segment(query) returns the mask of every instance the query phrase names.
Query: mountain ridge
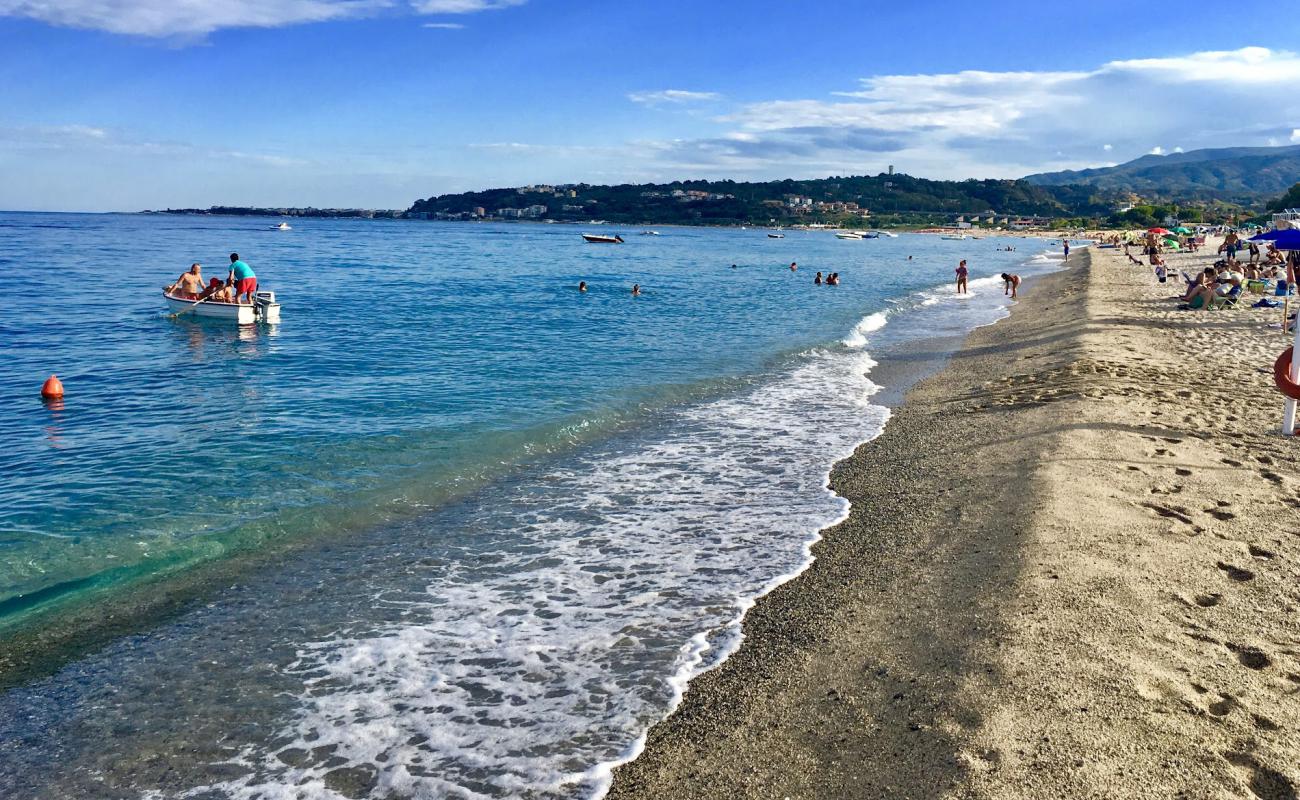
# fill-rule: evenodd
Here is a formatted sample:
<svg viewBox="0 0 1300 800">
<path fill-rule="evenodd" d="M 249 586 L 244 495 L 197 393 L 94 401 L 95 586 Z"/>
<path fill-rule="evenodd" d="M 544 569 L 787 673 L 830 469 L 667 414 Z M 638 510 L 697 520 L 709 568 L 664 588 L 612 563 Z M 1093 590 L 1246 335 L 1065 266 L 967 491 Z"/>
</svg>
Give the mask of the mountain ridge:
<svg viewBox="0 0 1300 800">
<path fill-rule="evenodd" d="M 1030 174 L 1021 179 L 1028 183 L 1043 187 L 1074 185 L 1091 187 L 1101 191 L 1130 191 L 1138 194 L 1185 200 L 1227 200 L 1253 203 L 1280 195 L 1300 180 L 1300 145 L 1276 147 L 1208 148 L 1164 155 L 1148 154 L 1116 166 Z"/>
</svg>

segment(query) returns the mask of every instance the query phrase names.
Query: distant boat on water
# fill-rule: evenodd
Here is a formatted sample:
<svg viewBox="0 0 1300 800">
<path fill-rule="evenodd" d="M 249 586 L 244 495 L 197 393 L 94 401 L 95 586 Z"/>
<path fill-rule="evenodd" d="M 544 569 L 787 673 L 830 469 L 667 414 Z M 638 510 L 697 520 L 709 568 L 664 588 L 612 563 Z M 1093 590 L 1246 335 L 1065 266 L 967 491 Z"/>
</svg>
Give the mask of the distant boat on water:
<svg viewBox="0 0 1300 800">
<path fill-rule="evenodd" d="M 785 238 L 785 235 L 780 233 L 768 233 L 766 237 L 776 239 L 781 239 Z"/>
<path fill-rule="evenodd" d="M 941 239 L 950 240 L 964 240 L 968 237 L 966 235 L 961 233 L 955 234 L 946 234 L 941 236 Z"/>
<path fill-rule="evenodd" d="M 272 230 L 287 231 L 292 230 L 292 227 L 286 222 L 282 222 L 278 225 L 272 227 Z"/>
<path fill-rule="evenodd" d="M 898 234 L 886 231 L 875 231 L 876 237 L 898 238 Z"/>
<path fill-rule="evenodd" d="M 658 236 L 661 234 L 657 231 L 653 230 L 645 230 L 640 232 L 640 235 L 645 236 Z"/>
<path fill-rule="evenodd" d="M 605 235 L 581 234 L 583 239 L 589 243 L 598 243 L 611 244 L 622 243 L 625 241 L 618 235 Z"/>
</svg>

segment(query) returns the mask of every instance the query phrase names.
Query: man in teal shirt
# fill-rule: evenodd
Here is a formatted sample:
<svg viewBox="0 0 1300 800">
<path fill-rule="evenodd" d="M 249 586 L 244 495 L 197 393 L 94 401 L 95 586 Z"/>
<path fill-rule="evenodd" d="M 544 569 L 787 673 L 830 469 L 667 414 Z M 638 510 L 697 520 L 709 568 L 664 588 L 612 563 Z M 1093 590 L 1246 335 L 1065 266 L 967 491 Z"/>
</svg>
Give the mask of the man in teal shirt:
<svg viewBox="0 0 1300 800">
<path fill-rule="evenodd" d="M 227 281 L 234 287 L 235 303 L 242 303 L 241 297 L 246 295 L 248 304 L 253 304 L 253 296 L 257 288 L 257 282 L 255 274 L 251 267 L 240 259 L 237 253 L 230 253 L 231 267 Z"/>
</svg>

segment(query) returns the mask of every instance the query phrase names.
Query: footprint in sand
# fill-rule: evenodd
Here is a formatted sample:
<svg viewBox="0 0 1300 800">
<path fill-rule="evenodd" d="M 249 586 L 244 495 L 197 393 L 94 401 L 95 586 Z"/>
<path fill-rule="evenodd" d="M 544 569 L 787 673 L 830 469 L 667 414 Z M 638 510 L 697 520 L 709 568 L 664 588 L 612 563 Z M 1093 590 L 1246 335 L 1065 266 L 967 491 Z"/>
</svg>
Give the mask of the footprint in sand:
<svg viewBox="0 0 1300 800">
<path fill-rule="evenodd" d="M 1232 765 L 1246 771 L 1248 776 L 1248 787 L 1253 794 L 1263 800 L 1297 800 L 1296 789 L 1291 780 L 1281 773 L 1260 763 L 1252 754 L 1231 751 L 1224 753 L 1224 758 Z"/>
<path fill-rule="evenodd" d="M 1194 599 L 1195 605 L 1205 608 L 1219 605 L 1222 601 L 1222 594 L 1210 592 L 1197 595 Z"/>
<path fill-rule="evenodd" d="M 1140 505 L 1153 511 L 1159 516 L 1167 518 L 1175 519 L 1186 524 L 1191 525 L 1193 521 L 1189 515 L 1189 510 L 1185 508 L 1176 506 L 1171 507 L 1149 502 L 1145 502 Z"/>
<path fill-rule="evenodd" d="M 1223 458 L 1220 462 L 1231 467 L 1239 467 L 1243 466 L 1242 462 L 1232 459 L 1227 458 Z"/>
<path fill-rule="evenodd" d="M 1175 468 L 1174 473 L 1179 476 L 1186 477 L 1192 475 L 1192 470 L 1184 468 Z"/>
<path fill-rule="evenodd" d="M 1216 566 L 1226 574 L 1230 579 L 1240 582 L 1245 582 L 1254 579 L 1255 573 L 1249 570 L 1240 568 L 1225 562 L 1219 561 Z"/>
<path fill-rule="evenodd" d="M 1234 653 L 1241 664 L 1252 670 L 1262 670 L 1272 665 L 1271 659 L 1261 650 L 1255 647 L 1238 645 L 1229 642 L 1225 646 Z"/>
<path fill-rule="evenodd" d="M 1275 554 L 1271 551 L 1250 544 L 1247 549 L 1251 556 L 1257 558 L 1265 560 L 1271 560 L 1275 558 Z"/>
</svg>

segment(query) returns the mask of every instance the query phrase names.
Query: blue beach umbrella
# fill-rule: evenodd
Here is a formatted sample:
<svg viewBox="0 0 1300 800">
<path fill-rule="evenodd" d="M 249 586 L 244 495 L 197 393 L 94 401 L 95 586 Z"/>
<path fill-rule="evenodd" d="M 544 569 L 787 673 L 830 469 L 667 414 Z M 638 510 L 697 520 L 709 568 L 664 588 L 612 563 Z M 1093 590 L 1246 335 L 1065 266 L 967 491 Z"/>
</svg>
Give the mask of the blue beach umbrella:
<svg viewBox="0 0 1300 800">
<path fill-rule="evenodd" d="M 1300 230 L 1294 229 L 1282 229 L 1273 231 L 1253 237 L 1251 241 L 1258 240 L 1263 240 L 1272 241 L 1279 250 L 1300 250 Z"/>
</svg>

